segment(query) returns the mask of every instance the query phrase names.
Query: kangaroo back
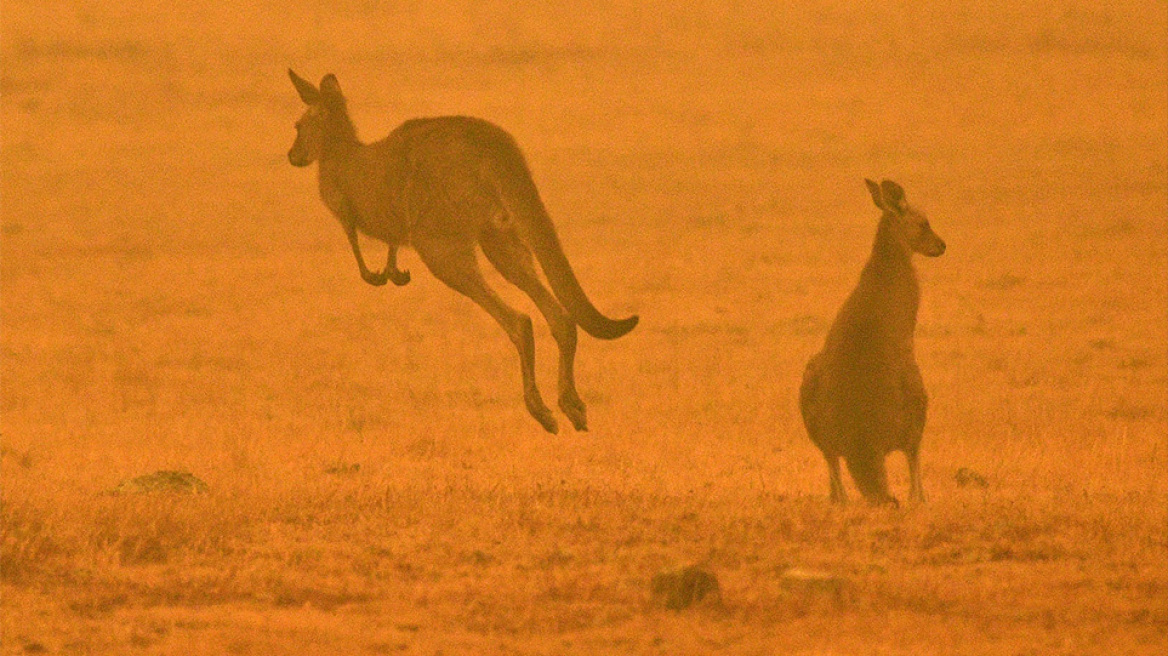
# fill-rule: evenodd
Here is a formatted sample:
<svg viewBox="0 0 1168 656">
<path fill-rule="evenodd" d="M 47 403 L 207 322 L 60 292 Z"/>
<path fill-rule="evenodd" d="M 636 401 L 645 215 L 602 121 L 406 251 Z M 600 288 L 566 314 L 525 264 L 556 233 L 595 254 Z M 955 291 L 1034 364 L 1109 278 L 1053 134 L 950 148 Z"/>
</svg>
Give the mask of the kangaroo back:
<svg viewBox="0 0 1168 656">
<path fill-rule="evenodd" d="M 555 295 L 578 325 L 594 337 L 601 339 L 616 339 L 630 332 L 638 323 L 639 317 L 635 315 L 622 320 L 613 320 L 600 313 L 585 294 L 564 252 L 553 224 L 543 204 L 525 161 L 517 146 L 512 142 L 497 151 L 500 157 L 490 163 L 492 177 L 497 187 L 502 204 L 517 226 L 520 236 L 533 251 L 542 268 Z"/>
</svg>

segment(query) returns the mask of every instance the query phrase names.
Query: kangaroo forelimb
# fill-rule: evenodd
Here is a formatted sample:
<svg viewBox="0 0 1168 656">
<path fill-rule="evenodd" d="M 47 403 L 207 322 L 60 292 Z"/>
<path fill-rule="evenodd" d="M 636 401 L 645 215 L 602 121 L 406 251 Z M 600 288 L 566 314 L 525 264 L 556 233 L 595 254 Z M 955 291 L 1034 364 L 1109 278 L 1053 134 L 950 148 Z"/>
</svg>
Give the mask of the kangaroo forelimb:
<svg viewBox="0 0 1168 656">
<path fill-rule="evenodd" d="M 368 269 L 361 251 L 355 226 L 346 223 L 345 229 L 363 280 L 372 286 L 383 286 L 390 280 L 397 286 L 404 286 L 411 281 L 409 271 L 402 271 L 397 268 L 396 261 L 396 254 L 397 248 L 394 244 L 389 246 L 386 266 L 384 270 L 375 273 Z"/>
<path fill-rule="evenodd" d="M 385 285 L 389 277 L 386 271 L 375 273 L 369 270 L 363 258 L 358 240 L 357 232 L 355 226 L 351 223 L 344 223 L 345 230 L 359 268 L 362 279 L 370 285 L 379 286 Z"/>
</svg>

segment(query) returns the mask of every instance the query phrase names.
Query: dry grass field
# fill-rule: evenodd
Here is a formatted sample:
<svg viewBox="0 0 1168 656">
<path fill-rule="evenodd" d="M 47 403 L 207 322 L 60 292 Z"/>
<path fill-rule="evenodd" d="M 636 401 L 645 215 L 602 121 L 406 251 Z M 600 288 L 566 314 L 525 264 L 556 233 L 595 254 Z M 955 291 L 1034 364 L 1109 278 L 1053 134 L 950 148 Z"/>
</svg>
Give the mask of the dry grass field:
<svg viewBox="0 0 1168 656">
<path fill-rule="evenodd" d="M 1165 2 L 932 3 L 614 2 L 517 6 L 501 2 L 201 2 L 179 10 L 168 3 L 6 0 L 0 19 L 2 118 L 0 577 L 3 654 L 1165 654 L 1168 636 L 1168 11 Z M 609 316 L 641 315 L 638 329 L 613 343 L 581 337 L 577 374 L 592 432 L 546 435 L 524 410 L 514 347 L 486 314 L 433 278 L 409 250 L 410 286 L 372 288 L 361 281 L 342 231 L 318 199 L 314 170 L 293 169 L 285 158 L 302 106 L 284 72 L 289 65 L 313 79 L 336 72 L 363 139 L 378 139 L 406 118 L 456 113 L 487 117 L 517 136 L 585 290 Z M 950 246 L 943 258 L 917 261 L 923 293 L 916 352 L 932 399 L 922 452 L 926 505 L 830 507 L 825 464 L 805 434 L 795 401 L 801 373 L 867 258 L 877 219 L 863 177 L 897 179 Z M 649 583 L 656 573 L 696 563 L 720 578 L 722 600 L 675 612 L 653 604 Z M 208 483 L 209 494 L 105 495 L 123 480 L 159 470 L 187 470 Z M 828 571 L 843 582 L 838 596 L 784 585 L 789 567 Z M 537 368 L 546 397 L 554 401 L 555 345 L 537 317 Z M 890 458 L 893 493 L 905 499 L 908 477 L 900 455 Z M 509 301 L 535 315 L 531 302 L 492 276 Z M 981 474 L 986 486 L 958 482 L 962 468 Z M 372 263 L 385 250 L 365 242 Z"/>
</svg>

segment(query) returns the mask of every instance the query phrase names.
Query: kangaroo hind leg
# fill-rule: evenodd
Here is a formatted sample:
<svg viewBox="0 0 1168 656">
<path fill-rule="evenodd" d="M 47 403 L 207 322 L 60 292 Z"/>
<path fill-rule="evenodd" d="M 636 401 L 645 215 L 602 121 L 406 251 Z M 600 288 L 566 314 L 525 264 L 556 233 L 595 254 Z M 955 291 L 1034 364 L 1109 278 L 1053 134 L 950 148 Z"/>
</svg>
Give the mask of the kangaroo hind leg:
<svg viewBox="0 0 1168 656">
<path fill-rule="evenodd" d="M 842 482 L 840 458 L 837 454 L 824 454 L 829 469 L 830 499 L 832 503 L 841 505 L 847 503 L 847 494 Z"/>
<path fill-rule="evenodd" d="M 921 478 L 918 448 L 912 448 L 905 451 L 910 477 L 910 500 L 917 502 L 924 502 L 925 500 Z"/>
<path fill-rule="evenodd" d="M 530 414 L 549 432 L 555 434 L 559 429 L 554 417 L 543 401 L 536 383 L 534 359 L 535 353 L 532 325 L 530 317 L 515 310 L 505 303 L 487 284 L 483 278 L 476 259 L 473 242 L 450 242 L 443 240 L 417 240 L 414 245 L 418 255 L 436 277 L 453 289 L 465 295 L 489 313 L 504 330 L 516 347 L 520 357 L 525 403 Z"/>
<path fill-rule="evenodd" d="M 587 431 L 586 406 L 577 393 L 574 377 L 574 364 L 577 342 L 577 327 L 560 303 L 539 279 L 531 252 L 514 231 L 496 226 L 487 226 L 480 238 L 480 244 L 488 260 L 498 269 L 505 279 L 515 285 L 530 297 L 545 317 L 559 350 L 559 376 L 558 380 L 559 406 L 578 431 Z"/>
</svg>

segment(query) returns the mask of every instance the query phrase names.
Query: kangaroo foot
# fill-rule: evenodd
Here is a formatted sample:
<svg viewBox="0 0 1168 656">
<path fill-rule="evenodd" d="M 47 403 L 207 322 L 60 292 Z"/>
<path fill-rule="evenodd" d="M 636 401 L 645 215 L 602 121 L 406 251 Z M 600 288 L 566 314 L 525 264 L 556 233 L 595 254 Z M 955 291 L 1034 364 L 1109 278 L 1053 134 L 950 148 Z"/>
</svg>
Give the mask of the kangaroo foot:
<svg viewBox="0 0 1168 656">
<path fill-rule="evenodd" d="M 877 506 L 889 506 L 893 508 L 899 508 L 900 504 L 897 498 L 891 495 L 887 495 L 883 497 L 875 497 L 867 499 L 870 505 Z"/>
<path fill-rule="evenodd" d="M 527 399 L 527 407 L 530 413 L 543 427 L 549 433 L 554 434 L 558 434 L 558 423 L 551 412 L 541 400 L 537 398 L 533 401 L 532 399 Z"/>
<path fill-rule="evenodd" d="M 576 430 L 584 432 L 587 431 L 586 407 L 583 402 L 575 393 L 562 395 L 559 400 L 559 405 L 561 409 L 571 422 Z"/>
<path fill-rule="evenodd" d="M 538 421 L 548 433 L 554 434 L 558 434 L 558 424 L 556 420 L 551 414 L 550 410 L 545 409 L 542 413 L 531 412 L 532 416 Z"/>
</svg>

